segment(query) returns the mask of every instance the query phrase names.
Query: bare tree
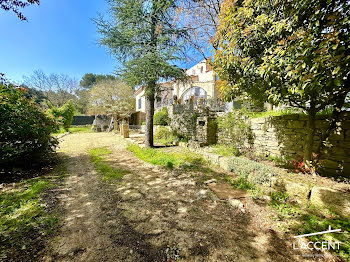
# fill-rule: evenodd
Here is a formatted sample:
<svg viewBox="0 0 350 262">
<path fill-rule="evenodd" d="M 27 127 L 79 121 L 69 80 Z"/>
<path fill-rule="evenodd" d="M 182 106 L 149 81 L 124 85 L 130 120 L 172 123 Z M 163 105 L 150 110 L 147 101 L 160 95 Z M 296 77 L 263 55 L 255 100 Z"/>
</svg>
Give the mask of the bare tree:
<svg viewBox="0 0 350 262">
<path fill-rule="evenodd" d="M 32 75 L 24 77 L 24 81 L 26 85 L 32 88 L 43 91 L 47 97 L 50 102 L 55 106 L 61 106 L 70 99 L 76 100 L 75 92 L 79 89 L 79 84 L 78 80 L 67 75 L 63 74 L 52 74 L 48 75 L 41 70 L 35 70 Z"/>
<path fill-rule="evenodd" d="M 19 8 L 23 8 L 33 4 L 35 4 L 39 5 L 41 1 L 37 0 L 21 0 L 23 1 L 17 0 L 0 0 L 0 8 L 6 11 L 12 11 L 17 15 L 20 20 L 27 20 L 27 19 L 22 13 L 19 9 Z"/>
<path fill-rule="evenodd" d="M 102 80 L 93 86 L 90 92 L 89 112 L 93 114 L 106 114 L 113 115 L 117 119 L 126 119 L 130 117 L 131 113 L 133 113 L 135 109 L 135 99 L 133 96 L 133 89 L 121 81 L 116 79 L 117 80 L 106 79 L 108 80 Z"/>
<path fill-rule="evenodd" d="M 219 16 L 221 8 L 221 4 L 225 1 L 223 0 L 181 0 L 181 7 L 178 12 L 179 20 L 182 20 L 183 26 L 189 30 L 188 39 L 187 39 L 193 51 L 189 50 L 190 55 L 186 57 L 196 60 L 201 59 L 207 59 L 208 51 L 212 48 L 216 49 L 217 47 L 213 44 L 212 40 L 216 33 L 219 22 Z"/>
</svg>

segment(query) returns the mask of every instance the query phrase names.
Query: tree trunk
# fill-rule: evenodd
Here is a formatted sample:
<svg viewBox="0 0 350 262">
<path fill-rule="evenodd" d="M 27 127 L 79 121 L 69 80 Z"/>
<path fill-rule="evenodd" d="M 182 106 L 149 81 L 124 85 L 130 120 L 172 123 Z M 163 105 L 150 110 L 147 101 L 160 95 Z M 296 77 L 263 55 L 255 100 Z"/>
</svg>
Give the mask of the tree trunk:
<svg viewBox="0 0 350 262">
<path fill-rule="evenodd" d="M 316 110 L 312 109 L 308 112 L 307 132 L 304 149 L 304 161 L 306 165 L 307 168 L 311 168 L 312 166 L 311 164 L 313 149 L 314 142 L 315 128 Z"/>
<path fill-rule="evenodd" d="M 145 96 L 146 104 L 146 126 L 145 139 L 145 143 L 146 147 L 152 147 L 154 146 L 153 139 L 153 124 L 154 108 L 154 104 L 155 98 L 153 92 L 151 92 L 153 93 Z"/>
</svg>

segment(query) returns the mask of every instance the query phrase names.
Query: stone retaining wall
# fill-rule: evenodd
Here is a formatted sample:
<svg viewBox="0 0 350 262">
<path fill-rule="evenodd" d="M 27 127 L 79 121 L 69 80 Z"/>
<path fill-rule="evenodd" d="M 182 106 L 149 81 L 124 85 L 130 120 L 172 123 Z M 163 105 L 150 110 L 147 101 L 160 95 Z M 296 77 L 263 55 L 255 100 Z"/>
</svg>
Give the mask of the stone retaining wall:
<svg viewBox="0 0 350 262">
<path fill-rule="evenodd" d="M 314 205 L 323 208 L 328 208 L 346 217 L 350 217 L 350 196 L 348 192 L 343 190 L 338 190 L 327 187 L 322 187 L 316 183 L 305 183 L 305 181 L 293 180 L 280 174 L 272 172 L 274 175 L 270 184 L 271 189 L 280 191 L 283 187 L 284 191 L 297 202 L 305 203 L 305 201 L 308 201 Z M 197 143 L 189 143 L 188 148 L 192 151 L 202 155 L 208 162 L 221 168 L 229 172 L 232 172 L 232 159 L 235 157 L 226 157 L 211 153 L 209 147 L 199 147 Z M 254 178 L 255 174 L 252 173 L 250 178 Z M 252 163 L 256 163 L 253 160 Z"/>
<path fill-rule="evenodd" d="M 262 118 L 250 119 L 252 131 L 254 135 L 254 148 L 258 153 L 266 155 L 285 157 L 287 159 L 300 159 L 303 155 L 303 147 L 306 134 L 307 120 L 305 116 L 294 114 L 296 115 L 287 115 Z M 329 138 L 330 148 L 322 154 L 321 158 L 322 172 L 334 175 L 339 174 L 350 178 L 350 118 L 348 114 L 344 121 L 337 123 L 340 128 L 338 132 L 333 132 Z M 326 118 L 320 118 L 316 120 L 315 148 L 320 139 L 320 131 L 328 126 Z"/>
</svg>

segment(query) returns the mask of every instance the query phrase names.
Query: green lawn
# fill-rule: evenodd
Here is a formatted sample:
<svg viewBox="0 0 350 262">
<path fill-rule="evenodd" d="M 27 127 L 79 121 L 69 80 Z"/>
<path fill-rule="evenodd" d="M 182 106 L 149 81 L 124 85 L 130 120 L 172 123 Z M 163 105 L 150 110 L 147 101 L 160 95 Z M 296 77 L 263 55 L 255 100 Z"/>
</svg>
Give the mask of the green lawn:
<svg viewBox="0 0 350 262">
<path fill-rule="evenodd" d="M 69 128 L 69 133 L 90 133 L 95 131 L 91 130 L 91 126 L 73 126 Z"/>
<path fill-rule="evenodd" d="M 69 133 L 73 134 L 76 133 L 90 133 L 95 131 L 91 130 L 91 126 L 71 126 L 69 129 Z M 66 133 L 66 130 L 62 127 L 60 127 L 59 131 L 55 133 L 51 134 L 54 136 L 57 136 L 61 134 Z"/>
<path fill-rule="evenodd" d="M 168 152 L 164 149 L 160 148 L 142 148 L 133 144 L 128 145 L 128 150 L 134 153 L 134 155 L 143 160 L 151 164 L 163 166 L 169 168 L 180 167 L 186 169 L 197 169 L 202 168 L 206 165 L 205 161 L 201 155 L 188 151 L 190 150 L 175 152 Z"/>
</svg>

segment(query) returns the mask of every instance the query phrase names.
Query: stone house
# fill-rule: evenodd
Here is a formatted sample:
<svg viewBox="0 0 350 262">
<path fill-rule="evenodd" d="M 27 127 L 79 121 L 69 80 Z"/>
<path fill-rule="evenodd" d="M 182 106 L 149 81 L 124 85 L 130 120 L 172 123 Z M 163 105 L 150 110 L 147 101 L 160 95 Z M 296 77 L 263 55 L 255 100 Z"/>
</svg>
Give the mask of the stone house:
<svg viewBox="0 0 350 262">
<path fill-rule="evenodd" d="M 165 106 L 170 106 L 175 102 L 179 104 L 184 104 L 190 101 L 195 103 L 201 100 L 210 100 L 214 101 L 217 100 L 216 77 L 214 72 L 207 61 L 204 60 L 186 70 L 186 73 L 189 77 L 189 81 L 184 82 L 178 81 L 172 81 L 159 83 L 160 87 L 160 91 L 157 95 L 155 105 L 156 110 Z M 145 112 L 145 106 L 144 87 L 142 86 L 135 91 L 136 112 Z"/>
</svg>

